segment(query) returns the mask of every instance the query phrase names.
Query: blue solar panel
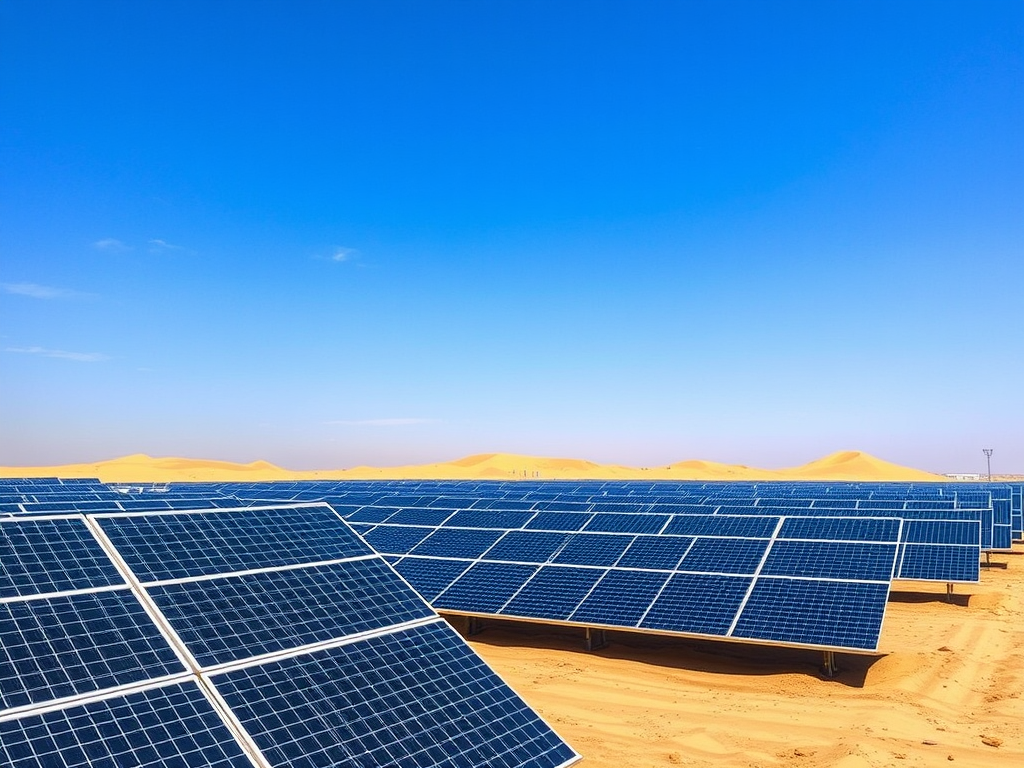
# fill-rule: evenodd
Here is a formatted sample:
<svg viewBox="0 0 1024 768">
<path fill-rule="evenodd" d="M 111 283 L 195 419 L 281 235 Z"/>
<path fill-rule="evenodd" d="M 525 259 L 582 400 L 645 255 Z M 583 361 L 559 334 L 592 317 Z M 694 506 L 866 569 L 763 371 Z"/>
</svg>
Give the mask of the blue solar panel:
<svg viewBox="0 0 1024 768">
<path fill-rule="evenodd" d="M 832 541 L 863 541 L 896 542 L 900 537 L 900 521 L 896 519 L 884 519 L 841 517 L 791 517 L 785 519 L 779 533 L 779 538 L 794 539 L 810 539 Z"/>
<path fill-rule="evenodd" d="M 593 516 L 588 513 L 554 512 L 538 512 L 526 526 L 527 529 L 573 532 L 582 530 Z"/>
<path fill-rule="evenodd" d="M 501 563 L 478 562 L 457 579 L 432 602 L 435 609 L 442 610 L 457 610 L 481 613 L 496 613 L 526 582 L 537 570 L 536 566 Z"/>
<path fill-rule="evenodd" d="M 542 563 L 547 562 L 564 544 L 568 539 L 569 534 L 538 531 L 510 531 L 485 553 L 488 560 Z"/>
<path fill-rule="evenodd" d="M 678 566 L 678 570 L 691 572 L 737 574 L 755 574 L 770 541 L 762 539 L 705 538 L 699 536 Z"/>
<path fill-rule="evenodd" d="M 185 671 L 185 667 L 128 587 L 122 590 L 81 593 L 0 603 L 0 710 L 26 706 L 152 679 Z"/>
<path fill-rule="evenodd" d="M 626 535 L 604 534 L 591 534 L 581 533 L 571 536 L 562 549 L 555 556 L 551 562 L 566 564 L 600 566 L 613 566 L 632 542 L 634 537 Z"/>
<path fill-rule="evenodd" d="M 771 575 L 882 581 L 889 582 L 894 574 L 894 564 L 897 552 L 897 544 L 779 540 L 774 543 L 761 570 L 761 574 Z"/>
<path fill-rule="evenodd" d="M 146 582 L 324 561 L 371 554 L 372 550 L 341 521 L 333 511 L 325 507 L 280 508 L 97 518 L 104 531 L 140 581 Z"/>
<path fill-rule="evenodd" d="M 500 612 L 503 615 L 543 618 L 558 620 L 566 620 L 605 572 L 594 568 L 579 568 L 564 566 L 547 566 L 539 569 L 530 580 Z"/>
<path fill-rule="evenodd" d="M 730 536 L 748 538 L 771 538 L 778 521 L 775 517 L 761 516 L 740 516 L 680 515 L 673 517 L 664 530 L 665 534 L 700 536 Z"/>
<path fill-rule="evenodd" d="M 397 572 L 403 576 L 424 599 L 431 602 L 470 566 L 470 562 L 463 560 L 449 560 L 430 558 L 407 557 L 401 559 L 394 567 Z"/>
<path fill-rule="evenodd" d="M 905 522 L 903 541 L 910 543 L 931 543 L 975 545 L 975 554 L 978 554 L 977 546 L 980 542 L 980 521 L 948 520 L 910 520 Z"/>
<path fill-rule="evenodd" d="M 647 571 L 632 571 L 610 570 L 605 573 L 604 577 L 570 617 L 571 621 L 626 627 L 635 627 L 646 612 L 654 599 L 670 577 L 668 573 L 658 573 Z"/>
<path fill-rule="evenodd" d="M 388 519 L 388 523 L 395 524 L 415 525 L 424 526 L 435 526 L 439 525 L 452 515 L 452 510 L 438 510 L 418 508 L 402 509 L 398 511 Z"/>
<path fill-rule="evenodd" d="M 673 575 L 654 603 L 640 625 L 644 628 L 668 631 L 723 636 L 729 629 L 751 582 L 751 578 L 735 576 L 680 573 Z"/>
<path fill-rule="evenodd" d="M 62 519 L 25 519 L 0 521 L 0 597 L 7 597 L 58 592 L 123 584 L 124 580 L 81 519 L 66 518 Z"/>
<path fill-rule="evenodd" d="M 461 510 L 456 512 L 446 521 L 446 525 L 451 526 L 508 529 L 520 529 L 535 515 L 531 512 L 495 511 L 483 510 Z"/>
<path fill-rule="evenodd" d="M 767 640 L 775 642 L 869 650 L 876 649 L 889 588 L 889 582 L 882 584 L 759 577 L 732 633 L 733 637 Z"/>
<path fill-rule="evenodd" d="M 394 554 L 405 554 L 409 552 L 432 532 L 432 529 L 424 527 L 381 525 L 362 535 L 363 539 L 376 551 Z"/>
<path fill-rule="evenodd" d="M 689 537 L 663 536 L 641 536 L 636 538 L 627 550 L 617 562 L 617 567 L 626 568 L 641 568 L 665 570 L 674 570 L 695 540 Z"/>
<path fill-rule="evenodd" d="M 937 579 L 948 582 L 978 582 L 980 578 L 979 550 L 977 545 L 933 545 L 908 543 L 903 546 L 903 552 L 898 575 L 898 579 L 916 580 L 920 579 L 932 581 Z"/>
<path fill-rule="evenodd" d="M 361 507 L 349 512 L 344 512 L 336 506 L 332 506 L 348 523 L 380 523 L 388 520 L 396 514 L 396 508 L 388 507 Z"/>
<path fill-rule="evenodd" d="M 186 768 L 252 768 L 253 764 L 240 745 L 194 682 L 184 682 L 129 694 L 0 722 L 0 765 L 10 768 L 124 768 L 139 766 Z"/>
<path fill-rule="evenodd" d="M 493 768 L 556 768 L 572 761 L 577 757 L 445 624 L 438 622 L 397 633 L 212 676 L 214 685 L 272 765 L 293 768 L 321 768 L 326 765 L 380 767 L 489 766 Z"/>
<path fill-rule="evenodd" d="M 379 558 L 373 558 L 313 567 L 264 572 L 151 587 L 147 590 L 170 624 L 200 664 L 206 667 L 346 636 L 435 615 L 429 607 L 411 593 Z"/>
<path fill-rule="evenodd" d="M 503 531 L 494 530 L 439 528 L 410 552 L 410 554 L 443 557 L 475 559 L 481 555 L 488 549 L 503 535 Z"/>
<path fill-rule="evenodd" d="M 631 514 L 620 514 L 603 513 L 595 514 L 589 523 L 583 529 L 587 531 L 629 533 L 658 533 L 669 520 L 669 516 L 665 515 Z"/>
</svg>

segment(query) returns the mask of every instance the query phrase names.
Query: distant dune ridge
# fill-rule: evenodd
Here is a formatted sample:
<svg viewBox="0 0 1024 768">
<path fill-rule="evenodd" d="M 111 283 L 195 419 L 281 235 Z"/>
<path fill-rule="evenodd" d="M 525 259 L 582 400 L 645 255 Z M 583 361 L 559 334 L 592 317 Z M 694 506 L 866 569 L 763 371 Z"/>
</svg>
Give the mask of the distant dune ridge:
<svg viewBox="0 0 1024 768">
<path fill-rule="evenodd" d="M 222 461 L 168 457 L 158 458 L 137 454 L 99 462 L 45 467 L 0 467 L 0 477 L 93 477 L 105 482 L 269 481 L 322 479 L 328 480 L 419 479 L 482 480 L 539 479 L 678 480 L 774 480 L 909 481 L 926 482 L 949 481 L 943 476 L 895 464 L 859 451 L 841 451 L 801 466 L 774 470 L 691 459 L 660 467 L 641 468 L 612 464 L 601 464 L 579 459 L 538 457 L 505 453 L 478 454 L 443 463 L 390 467 L 359 466 L 349 469 L 313 471 L 292 471 L 261 460 L 243 464 Z"/>
</svg>

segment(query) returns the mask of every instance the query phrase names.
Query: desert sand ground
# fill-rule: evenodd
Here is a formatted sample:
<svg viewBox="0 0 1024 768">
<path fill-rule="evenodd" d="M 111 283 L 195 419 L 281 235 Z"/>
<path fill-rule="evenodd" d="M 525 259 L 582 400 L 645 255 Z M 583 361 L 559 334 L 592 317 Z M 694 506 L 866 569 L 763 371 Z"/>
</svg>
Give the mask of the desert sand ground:
<svg viewBox="0 0 1024 768">
<path fill-rule="evenodd" d="M 471 646 L 583 755 L 586 768 L 647 768 L 657 766 L 864 768 L 958 765 L 1024 767 L 1024 546 L 1017 544 L 1013 553 L 992 555 L 992 567 L 984 568 L 980 585 L 957 585 L 953 603 L 946 603 L 944 585 L 900 582 L 894 585 L 880 640 L 881 657 L 839 654 L 840 673 L 831 681 L 817 674 L 822 658 L 817 652 L 709 642 L 696 643 L 615 633 L 608 648 L 592 653 L 583 651 L 581 634 L 529 625 L 493 626 L 470 638 Z"/>
</svg>

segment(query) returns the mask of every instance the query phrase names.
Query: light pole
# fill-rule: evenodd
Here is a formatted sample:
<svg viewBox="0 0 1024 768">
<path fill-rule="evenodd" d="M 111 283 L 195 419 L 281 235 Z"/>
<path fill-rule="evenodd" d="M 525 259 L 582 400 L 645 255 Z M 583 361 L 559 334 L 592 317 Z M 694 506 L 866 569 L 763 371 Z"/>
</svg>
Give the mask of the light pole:
<svg viewBox="0 0 1024 768">
<path fill-rule="evenodd" d="M 982 449 L 986 457 L 987 465 L 988 481 L 991 482 L 992 481 L 991 470 L 991 457 L 994 449 L 989 448 L 985 448 L 987 449 Z"/>
</svg>

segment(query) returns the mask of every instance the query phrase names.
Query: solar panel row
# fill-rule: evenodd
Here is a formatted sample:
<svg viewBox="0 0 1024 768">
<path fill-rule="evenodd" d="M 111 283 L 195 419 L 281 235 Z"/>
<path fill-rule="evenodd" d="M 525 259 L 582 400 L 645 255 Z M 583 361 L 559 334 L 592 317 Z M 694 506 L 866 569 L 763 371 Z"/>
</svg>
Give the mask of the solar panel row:
<svg viewBox="0 0 1024 768">
<path fill-rule="evenodd" d="M 440 611 L 487 615 L 826 648 L 875 650 L 888 591 L 900 551 L 901 521 L 894 519 L 839 519 L 684 515 L 659 522 L 660 533 L 535 530 L 527 527 L 532 519 L 501 513 L 454 514 L 437 527 L 385 523 L 357 525 L 368 542 L 383 553 L 402 557 L 394 566 Z M 450 523 L 464 522 L 518 524 L 518 529 L 457 527 Z M 820 617 L 811 623 L 800 618 L 805 612 Z"/>
<path fill-rule="evenodd" d="M 326 505 L 264 509 L 8 520 L 0 525 L 0 569 L 0 764 L 15 766 L 231 765 L 345 766 L 422 765 L 562 766 L 579 758 Z"/>
</svg>

